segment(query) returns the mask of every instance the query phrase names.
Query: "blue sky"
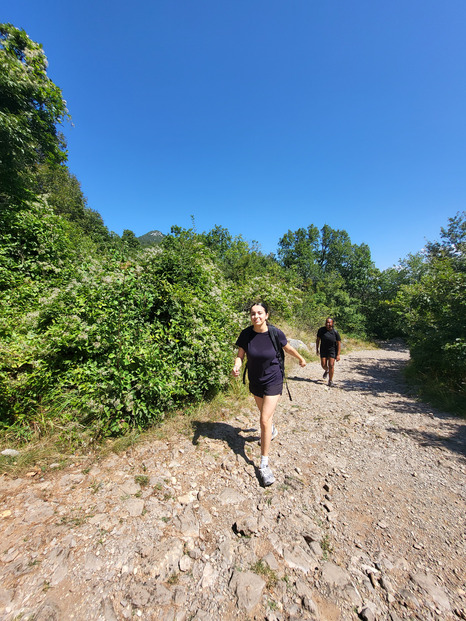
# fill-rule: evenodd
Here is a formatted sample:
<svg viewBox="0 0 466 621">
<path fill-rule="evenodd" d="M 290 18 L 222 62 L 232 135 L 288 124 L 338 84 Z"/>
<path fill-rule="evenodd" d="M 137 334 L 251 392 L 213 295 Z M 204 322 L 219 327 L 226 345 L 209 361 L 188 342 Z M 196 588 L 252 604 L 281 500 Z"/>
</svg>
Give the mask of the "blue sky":
<svg viewBox="0 0 466 621">
<path fill-rule="evenodd" d="M 108 228 L 120 234 L 127 228 L 140 235 L 155 228 L 167 234 L 173 224 L 190 229 L 193 215 L 198 232 L 220 225 L 249 241 L 258 240 L 263 252 L 276 252 L 279 239 L 288 231 L 313 224 L 347 230 L 354 244 L 368 243 L 376 266 L 384 270 L 439 236 L 439 231 L 466 204 L 466 36 L 466 3 L 462 0 L 392 0 L 388 2 L 366 0 L 139 0 L 133 2 L 92 0 L 3 0 L 0 20 L 25 29 L 32 39 L 43 44 L 49 63 L 49 76 L 62 90 L 74 123 L 65 127 L 69 151 L 69 167 L 79 180 L 90 207 L 100 212 Z"/>
</svg>

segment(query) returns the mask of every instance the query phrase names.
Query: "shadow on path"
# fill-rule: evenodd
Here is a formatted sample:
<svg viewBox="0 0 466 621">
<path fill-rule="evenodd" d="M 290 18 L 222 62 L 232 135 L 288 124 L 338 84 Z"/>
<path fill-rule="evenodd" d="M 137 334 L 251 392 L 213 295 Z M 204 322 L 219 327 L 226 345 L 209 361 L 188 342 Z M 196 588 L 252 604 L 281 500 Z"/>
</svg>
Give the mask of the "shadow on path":
<svg viewBox="0 0 466 621">
<path fill-rule="evenodd" d="M 402 372 L 408 361 L 401 359 L 378 359 L 374 351 L 374 358 L 358 357 L 356 353 L 351 359 L 351 371 L 357 378 L 337 380 L 337 387 L 349 392 L 358 391 L 386 399 L 390 395 L 389 403 L 382 402 L 383 407 L 400 414 L 421 414 L 442 421 L 436 430 L 429 429 L 429 423 L 424 427 L 410 426 L 387 427 L 388 432 L 399 435 L 404 434 L 409 436 L 421 446 L 440 448 L 466 456 L 466 420 L 449 413 L 441 412 L 428 403 L 419 401 L 414 393 L 405 382 Z M 382 349 L 390 351 L 406 351 L 406 346 L 401 342 L 396 341 L 383 344 Z"/>
<path fill-rule="evenodd" d="M 296 376 L 291 376 L 287 377 L 287 380 L 292 381 L 302 382 L 318 384 L 326 383 L 326 380 L 321 379 L 317 379 L 307 378 Z"/>
<path fill-rule="evenodd" d="M 433 415 L 437 418 L 442 418 L 447 419 L 442 422 L 442 425 L 438 432 L 421 428 L 391 427 L 387 427 L 387 431 L 395 435 L 408 435 L 422 447 L 431 447 L 445 449 L 451 452 L 461 455 L 466 459 L 466 424 L 462 423 L 460 419 L 456 422 L 452 416 L 448 418 L 439 413 Z"/>
<path fill-rule="evenodd" d="M 404 351 L 408 351 L 408 347 L 405 341 L 400 338 L 396 338 L 391 340 L 385 341 L 381 340 L 377 341 L 378 348 L 389 351 L 398 351 L 396 352 Z"/>
<path fill-rule="evenodd" d="M 197 446 L 200 436 L 214 440 L 218 440 L 226 442 L 232 451 L 236 454 L 241 456 L 248 465 L 254 465 L 254 463 L 247 455 L 245 451 L 246 443 L 253 442 L 258 442 L 260 439 L 260 435 L 243 436 L 242 433 L 253 433 L 258 431 L 254 428 L 248 429 L 243 429 L 240 427 L 234 427 L 229 424 L 221 422 L 209 422 L 193 421 L 192 425 L 194 433 L 192 443 Z"/>
<path fill-rule="evenodd" d="M 405 382 L 402 372 L 408 361 L 395 359 L 383 359 L 363 357 L 359 358 L 355 356 L 351 358 L 351 371 L 356 377 L 349 379 L 338 379 L 338 367 L 335 372 L 335 381 L 338 382 L 339 387 L 349 391 L 356 390 L 363 392 L 369 392 L 375 395 L 384 394 L 388 392 L 403 395 L 407 395 L 412 394 Z"/>
</svg>

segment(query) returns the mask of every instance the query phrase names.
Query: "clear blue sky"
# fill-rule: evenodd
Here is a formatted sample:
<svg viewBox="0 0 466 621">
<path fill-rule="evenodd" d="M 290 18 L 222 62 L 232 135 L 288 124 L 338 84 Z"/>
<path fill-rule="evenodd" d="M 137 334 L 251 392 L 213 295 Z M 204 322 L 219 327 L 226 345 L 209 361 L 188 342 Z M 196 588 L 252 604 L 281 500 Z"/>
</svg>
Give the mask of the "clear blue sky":
<svg viewBox="0 0 466 621">
<path fill-rule="evenodd" d="M 249 241 L 258 240 L 264 253 L 274 252 L 283 233 L 313 224 L 347 230 L 354 243 L 368 243 L 377 268 L 384 269 L 438 237 L 439 231 L 466 203 L 466 2 L 462 0 L 393 0 L 389 2 L 366 0 L 116 0 L 3 0 L 0 20 L 25 29 L 32 39 L 43 44 L 49 63 L 49 76 L 62 90 L 75 126 L 66 127 L 70 168 L 80 181 L 90 207 L 100 212 L 108 228 L 120 234 L 126 228 L 140 235 L 154 228 L 168 234 L 172 225 L 190 228 L 192 215 L 199 233 L 219 224 Z"/>
</svg>

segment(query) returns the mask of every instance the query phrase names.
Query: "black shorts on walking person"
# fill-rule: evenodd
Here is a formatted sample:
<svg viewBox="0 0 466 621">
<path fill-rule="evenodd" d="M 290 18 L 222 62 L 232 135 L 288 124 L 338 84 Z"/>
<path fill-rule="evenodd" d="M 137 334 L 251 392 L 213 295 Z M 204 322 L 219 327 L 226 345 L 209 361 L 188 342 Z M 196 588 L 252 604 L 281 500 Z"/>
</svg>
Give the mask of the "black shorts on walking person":
<svg viewBox="0 0 466 621">
<path fill-rule="evenodd" d="M 336 359 L 336 351 L 334 347 L 324 348 L 321 345 L 320 352 L 320 357 L 323 358 L 331 358 Z"/>
<path fill-rule="evenodd" d="M 279 384 L 267 385 L 249 384 L 249 390 L 251 394 L 257 397 L 262 398 L 265 396 L 272 396 L 281 395 L 283 390 L 283 382 Z"/>
</svg>

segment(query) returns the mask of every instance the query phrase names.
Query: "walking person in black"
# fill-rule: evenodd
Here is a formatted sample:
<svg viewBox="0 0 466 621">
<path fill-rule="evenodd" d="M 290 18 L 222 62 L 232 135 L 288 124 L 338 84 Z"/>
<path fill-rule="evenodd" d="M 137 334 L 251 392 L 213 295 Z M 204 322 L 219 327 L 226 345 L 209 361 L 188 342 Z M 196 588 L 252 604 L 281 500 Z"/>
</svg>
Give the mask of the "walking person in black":
<svg viewBox="0 0 466 621">
<path fill-rule="evenodd" d="M 324 370 L 323 379 L 328 378 L 328 386 L 333 387 L 334 366 L 336 361 L 340 361 L 341 343 L 341 338 L 339 334 L 334 328 L 334 322 L 332 318 L 328 317 L 326 320 L 326 325 L 320 328 L 317 333 L 316 346 L 316 355 L 320 353 L 321 365 Z"/>
<path fill-rule="evenodd" d="M 242 331 L 237 340 L 238 351 L 232 372 L 235 377 L 239 376 L 244 357 L 247 356 L 247 366 L 249 382 L 249 390 L 253 394 L 260 413 L 261 443 L 261 461 L 259 471 L 263 486 L 269 486 L 274 482 L 275 478 L 268 464 L 268 455 L 271 441 L 279 433 L 272 423 L 273 415 L 283 390 L 284 374 L 284 365 L 281 364 L 274 343 L 274 339 L 278 343 L 276 348 L 281 347 L 283 351 L 297 358 L 301 367 L 306 366 L 306 361 L 288 342 L 287 338 L 282 331 L 268 323 L 269 314 L 266 306 L 262 302 L 251 306 L 250 312 L 251 326 Z"/>
</svg>

